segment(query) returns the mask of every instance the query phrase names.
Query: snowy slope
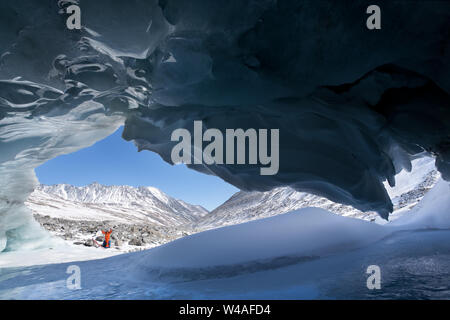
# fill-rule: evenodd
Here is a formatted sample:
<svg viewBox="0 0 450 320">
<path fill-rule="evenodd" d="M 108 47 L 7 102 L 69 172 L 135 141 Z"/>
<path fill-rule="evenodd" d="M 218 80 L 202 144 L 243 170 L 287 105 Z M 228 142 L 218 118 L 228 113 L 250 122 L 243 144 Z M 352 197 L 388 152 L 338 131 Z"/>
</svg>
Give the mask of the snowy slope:
<svg viewBox="0 0 450 320">
<path fill-rule="evenodd" d="M 311 257 L 348 250 L 362 245 L 366 245 L 385 236 L 387 230 L 381 226 L 358 219 L 352 219 L 339 216 L 318 208 L 306 208 L 273 217 L 194 234 L 184 238 L 154 249 L 145 258 L 145 262 L 138 265 L 171 268 L 178 268 L 207 267 L 221 265 L 232 265 L 247 262 L 287 256 L 294 257 Z M 197 248 L 190 251 L 189 248 Z"/>
<path fill-rule="evenodd" d="M 204 207 L 189 204 L 183 201 L 177 200 L 152 187 L 106 186 L 96 183 L 83 187 L 77 187 L 64 184 L 50 186 L 40 185 L 28 199 L 27 206 L 35 213 L 56 218 L 79 220 L 102 221 L 107 220 L 122 223 L 148 223 L 165 226 L 175 226 L 194 222 L 209 212 Z"/>
<path fill-rule="evenodd" d="M 375 219 L 378 215 L 374 212 L 362 212 L 352 207 L 333 202 L 325 198 L 306 193 L 296 191 L 289 187 L 280 187 L 267 192 L 249 192 L 241 191 L 235 194 L 223 204 L 201 219 L 198 225 L 201 229 L 207 229 L 227 225 L 231 225 L 268 217 L 307 207 L 314 207 L 321 208 L 339 215 L 369 220 Z M 390 220 L 394 220 L 404 212 L 404 208 L 408 209 L 415 205 L 434 184 L 439 176 L 434 167 L 434 159 L 426 157 L 414 160 L 412 163 L 412 168 L 411 172 L 402 171 L 396 177 L 396 186 L 392 187 L 385 183 L 386 188 L 394 204 L 394 213 L 390 216 Z"/>
<path fill-rule="evenodd" d="M 214 210 L 200 221 L 199 226 L 205 228 L 236 224 L 258 219 L 264 218 L 302 208 L 311 207 L 319 207 L 339 214 L 345 216 L 355 216 L 360 214 L 360 217 L 368 216 L 349 206 L 345 206 L 311 194 L 299 192 L 289 187 L 280 187 L 267 192 L 249 192 L 241 191 L 235 194 L 223 204 Z"/>
<path fill-rule="evenodd" d="M 415 207 L 411 209 L 409 213 L 392 222 L 392 226 L 405 227 L 403 226 L 430 229 L 450 229 L 450 184 L 440 178 L 437 183 Z"/>
</svg>

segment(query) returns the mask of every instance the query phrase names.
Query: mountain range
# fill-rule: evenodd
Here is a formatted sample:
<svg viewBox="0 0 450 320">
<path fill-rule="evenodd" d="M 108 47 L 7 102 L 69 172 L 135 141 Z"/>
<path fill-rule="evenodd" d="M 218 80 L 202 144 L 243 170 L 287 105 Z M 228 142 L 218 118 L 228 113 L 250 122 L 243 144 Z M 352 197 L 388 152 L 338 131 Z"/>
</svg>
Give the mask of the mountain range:
<svg viewBox="0 0 450 320">
<path fill-rule="evenodd" d="M 104 221 L 114 221 L 120 223 L 137 224 L 141 223 L 168 226 L 177 226 L 195 222 L 208 213 L 206 209 L 198 205 L 192 205 L 169 196 L 155 187 L 107 186 L 94 183 L 87 186 L 79 187 L 66 184 L 61 184 L 49 186 L 45 185 L 39 185 L 29 198 L 27 204 L 33 213 L 58 218 L 73 220 Z"/>
<path fill-rule="evenodd" d="M 112 221 L 117 223 L 134 224 L 149 224 L 170 227 L 181 227 L 200 231 L 269 217 L 305 207 L 319 207 L 337 214 L 367 220 L 374 220 L 378 215 L 374 212 L 362 212 L 350 206 L 335 203 L 325 198 L 303 192 L 299 192 L 289 187 L 280 187 L 267 192 L 252 192 L 240 191 L 211 212 L 199 205 L 193 205 L 176 199 L 153 187 L 107 186 L 96 183 L 83 187 L 79 187 L 63 184 L 49 186 L 45 185 L 40 185 L 29 198 L 27 205 L 35 214 L 44 215 L 54 218 L 73 220 L 96 221 Z M 434 167 L 434 160 L 430 158 L 414 159 L 411 172 L 403 171 L 396 176 L 397 183 L 395 187 L 389 187 L 386 183 L 386 188 L 394 204 L 394 212 L 390 219 L 395 219 L 399 214 L 412 208 L 436 182 L 439 176 Z"/>
</svg>

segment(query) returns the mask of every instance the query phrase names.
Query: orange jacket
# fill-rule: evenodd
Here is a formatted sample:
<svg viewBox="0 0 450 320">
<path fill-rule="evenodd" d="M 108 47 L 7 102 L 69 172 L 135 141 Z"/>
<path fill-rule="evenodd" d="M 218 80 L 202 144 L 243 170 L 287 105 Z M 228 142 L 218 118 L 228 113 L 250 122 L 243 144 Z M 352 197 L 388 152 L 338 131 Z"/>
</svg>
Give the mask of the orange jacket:
<svg viewBox="0 0 450 320">
<path fill-rule="evenodd" d="M 102 229 L 102 232 L 105 236 L 105 241 L 107 244 L 107 246 L 110 240 L 110 236 L 112 232 L 112 230 L 107 231 L 103 231 Z"/>
</svg>

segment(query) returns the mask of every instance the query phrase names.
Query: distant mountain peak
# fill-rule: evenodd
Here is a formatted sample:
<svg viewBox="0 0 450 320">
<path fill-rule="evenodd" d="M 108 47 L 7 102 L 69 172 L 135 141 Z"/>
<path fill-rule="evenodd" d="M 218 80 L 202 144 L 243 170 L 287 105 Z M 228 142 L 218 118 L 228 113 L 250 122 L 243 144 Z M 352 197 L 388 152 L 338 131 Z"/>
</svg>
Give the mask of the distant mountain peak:
<svg viewBox="0 0 450 320">
<path fill-rule="evenodd" d="M 130 223 L 142 221 L 153 222 L 163 225 L 177 225 L 193 223 L 210 212 L 201 206 L 188 203 L 174 198 L 154 187 L 112 186 L 107 186 L 96 182 L 80 187 L 67 184 L 47 185 L 39 185 L 27 201 L 35 212 L 44 211 L 59 217 L 64 217 L 64 211 L 71 218 L 77 219 L 77 215 L 89 220 L 85 213 L 91 209 L 98 212 L 104 221 L 108 216 L 112 220 L 120 219 L 126 221 L 128 218 Z"/>
</svg>

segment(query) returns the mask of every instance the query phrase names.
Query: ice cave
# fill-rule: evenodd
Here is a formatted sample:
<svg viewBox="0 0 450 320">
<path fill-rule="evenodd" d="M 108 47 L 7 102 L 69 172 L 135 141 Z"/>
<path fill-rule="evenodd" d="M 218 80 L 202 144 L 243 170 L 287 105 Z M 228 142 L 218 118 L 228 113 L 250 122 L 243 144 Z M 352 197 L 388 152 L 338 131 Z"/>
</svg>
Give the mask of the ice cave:
<svg viewBox="0 0 450 320">
<path fill-rule="evenodd" d="M 394 208 L 383 182 L 395 186 L 397 172 L 411 169 L 411 161 L 425 156 L 432 157 L 442 178 L 440 188 L 447 200 L 450 169 L 450 2 L 441 1 L 427 6 L 427 2 L 377 1 L 383 12 L 383 24 L 381 30 L 368 30 L 365 26 L 369 1 L 327 1 L 270 0 L 228 1 L 141 0 L 119 1 L 48 0 L 30 1 L 3 0 L 0 6 L 0 251 L 7 252 L 44 247 L 51 241 L 23 204 L 38 182 L 33 169 L 53 158 L 87 147 L 111 134 L 124 124 L 123 139 L 135 143 L 137 151 L 156 152 L 170 164 L 172 147 L 171 134 L 175 129 L 184 128 L 193 132 L 194 121 L 202 121 L 204 128 L 275 128 L 279 129 L 279 172 L 275 175 L 260 175 L 259 167 L 252 165 L 224 165 L 190 164 L 190 168 L 206 174 L 215 175 L 242 190 L 265 191 L 284 186 L 321 196 L 363 211 L 375 211 L 386 221 Z M 352 227 L 379 238 L 385 236 L 383 228 L 369 228 L 356 222 L 348 225 L 337 219 L 324 232 Z M 67 6 L 80 4 L 82 15 L 82 30 L 66 29 Z M 147 265 L 135 263 L 147 273 L 155 259 L 161 264 L 170 262 L 169 250 L 155 252 Z M 205 255 L 176 267 L 194 268 L 203 263 Z M 306 215 L 319 218 L 325 213 L 312 209 Z M 271 246 L 272 250 L 291 251 L 275 242 Z M 253 224 L 256 230 L 267 228 L 262 222 Z M 288 224 L 293 215 L 278 219 Z M 241 255 L 237 252 L 233 263 L 239 263 Z M 140 262 L 142 254 L 133 258 Z"/>
</svg>

